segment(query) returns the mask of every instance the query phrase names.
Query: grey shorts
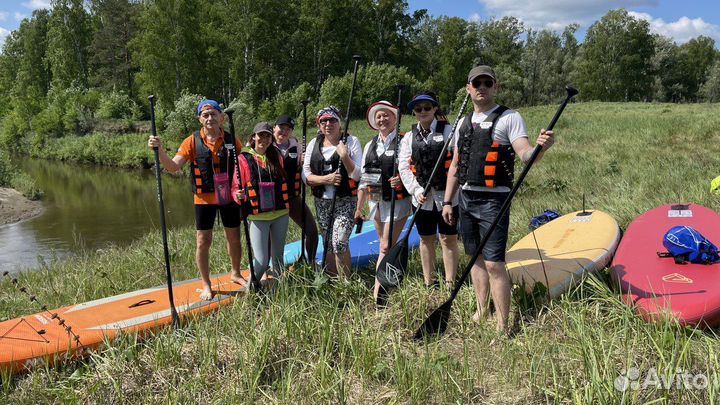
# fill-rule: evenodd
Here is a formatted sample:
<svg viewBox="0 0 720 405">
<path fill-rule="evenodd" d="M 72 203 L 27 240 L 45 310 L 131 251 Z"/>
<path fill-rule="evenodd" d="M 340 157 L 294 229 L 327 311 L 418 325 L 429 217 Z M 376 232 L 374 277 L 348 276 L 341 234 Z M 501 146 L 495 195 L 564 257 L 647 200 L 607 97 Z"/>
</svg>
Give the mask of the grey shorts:
<svg viewBox="0 0 720 405">
<path fill-rule="evenodd" d="M 509 192 L 493 192 L 460 190 L 460 208 L 458 229 L 462 238 L 466 255 L 472 256 L 498 214 Z M 491 235 L 482 252 L 484 260 L 496 262 L 504 262 L 509 226 L 509 208 Z"/>
</svg>

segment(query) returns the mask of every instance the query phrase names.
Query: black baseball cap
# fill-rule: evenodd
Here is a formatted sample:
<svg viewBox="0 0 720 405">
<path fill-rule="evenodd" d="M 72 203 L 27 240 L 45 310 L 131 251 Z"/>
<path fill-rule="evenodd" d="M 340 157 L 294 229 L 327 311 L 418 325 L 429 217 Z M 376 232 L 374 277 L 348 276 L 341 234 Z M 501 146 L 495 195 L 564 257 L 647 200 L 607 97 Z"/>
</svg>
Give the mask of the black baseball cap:
<svg viewBox="0 0 720 405">
<path fill-rule="evenodd" d="M 295 120 L 291 117 L 288 115 L 280 115 L 276 120 L 275 125 L 279 126 L 280 125 L 286 125 L 290 126 L 291 129 L 294 129 L 295 124 Z"/>
</svg>

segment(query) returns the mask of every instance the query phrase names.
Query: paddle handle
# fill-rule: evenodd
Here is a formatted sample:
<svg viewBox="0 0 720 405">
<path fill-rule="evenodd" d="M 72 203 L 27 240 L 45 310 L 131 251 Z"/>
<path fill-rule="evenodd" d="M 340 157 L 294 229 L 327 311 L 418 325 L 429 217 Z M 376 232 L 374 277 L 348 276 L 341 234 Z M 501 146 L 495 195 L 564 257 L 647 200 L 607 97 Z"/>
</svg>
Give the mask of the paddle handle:
<svg viewBox="0 0 720 405">
<path fill-rule="evenodd" d="M 300 185 L 301 189 L 301 252 L 299 261 L 310 260 L 310 257 L 306 258 L 305 252 L 306 226 L 306 214 L 305 210 L 306 190 L 305 182 L 301 181 Z M 303 110 L 302 111 L 303 120 L 302 135 L 302 154 L 305 153 L 307 138 L 307 106 L 310 101 L 306 99 L 302 101 Z M 298 169 L 302 171 L 302 166 Z M 304 161 L 304 159 L 300 161 Z"/>
<path fill-rule="evenodd" d="M 352 84 L 346 114 L 345 127 L 341 135 L 341 142 L 347 143 L 348 132 L 351 115 L 352 102 L 355 92 L 359 64 L 361 57 L 358 55 L 353 55 L 354 64 Z M 335 210 L 337 195 L 337 186 L 333 195 L 330 212 L 331 217 L 329 222 L 324 241 L 324 246 L 321 264 L 321 268 L 324 270 L 326 263 L 328 249 L 330 245 L 333 231 Z M 341 174 L 344 172 L 348 178 L 349 174 L 345 168 L 344 164 L 340 161 L 339 166 L 339 170 Z"/>
<path fill-rule="evenodd" d="M 469 275 L 472 267 L 482 252 L 490 237 L 500 221 L 509 208 L 512 200 L 542 150 L 542 146 L 536 145 L 533 150 L 531 157 L 527 162 L 521 174 L 503 203 L 501 209 L 481 241 L 468 264 L 460 279 L 455 286 L 448 301 L 452 301 L 457 295 L 460 289 Z M 566 106 L 572 97 L 577 94 L 577 90 L 571 87 L 566 87 L 568 94 L 549 124 L 545 131 L 552 130 Z"/>
<path fill-rule="evenodd" d="M 401 116 L 401 107 L 403 90 L 405 86 L 401 84 L 397 85 L 398 90 L 397 115 L 395 137 L 394 142 L 395 148 L 393 165 L 393 169 L 391 177 L 395 177 L 398 170 L 399 140 L 400 138 Z M 388 245 L 393 242 L 395 215 L 395 209 L 397 193 L 396 188 L 391 186 L 391 201 L 388 236 L 387 234 Z"/>
<path fill-rule="evenodd" d="M 172 319 L 172 325 L 175 329 L 179 328 L 179 317 L 174 302 L 173 286 L 167 235 L 167 227 L 165 217 L 165 212 L 161 174 L 161 166 L 158 148 L 154 146 L 155 170 L 157 189 L 157 193 L 159 205 L 160 221 L 162 236 L 168 293 L 168 297 Z M 151 110 L 151 132 L 153 137 L 157 137 L 155 113 L 155 96 L 150 94 L 149 98 Z"/>
<path fill-rule="evenodd" d="M 427 197 L 431 188 L 430 185 L 433 178 L 441 165 L 444 161 L 447 151 L 456 131 L 458 124 L 464 113 L 470 98 L 469 92 L 464 98 L 457 116 L 447 140 L 445 142 L 442 150 L 424 187 L 423 197 Z M 418 203 L 418 204 L 414 212 L 407 231 L 403 238 L 407 240 L 409 237 L 410 231 L 414 225 L 419 211 L 423 204 Z"/>
<path fill-rule="evenodd" d="M 255 274 L 254 264 L 252 252 L 252 246 L 249 233 L 249 226 L 247 218 L 241 207 L 241 213 L 243 221 L 243 226 L 245 230 L 245 235 L 247 246 L 248 265 L 250 270 L 250 284 L 251 288 L 257 291 L 261 290 L 261 285 Z M 235 169 L 239 187 L 242 186 L 241 176 L 238 155 L 235 144 L 230 146 L 230 151 L 232 152 L 235 165 Z M 233 116 L 234 112 L 233 108 L 228 108 L 224 110 L 228 116 L 230 132 L 235 138 L 235 129 Z"/>
</svg>

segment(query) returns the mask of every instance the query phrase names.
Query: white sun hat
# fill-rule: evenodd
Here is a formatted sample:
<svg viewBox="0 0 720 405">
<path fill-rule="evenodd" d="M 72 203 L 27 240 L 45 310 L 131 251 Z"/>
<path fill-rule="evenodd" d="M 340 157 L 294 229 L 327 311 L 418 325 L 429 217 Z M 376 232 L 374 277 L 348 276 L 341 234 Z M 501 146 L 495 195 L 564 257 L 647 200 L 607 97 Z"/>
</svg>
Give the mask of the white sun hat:
<svg viewBox="0 0 720 405">
<path fill-rule="evenodd" d="M 397 121 L 398 111 L 398 107 L 387 101 L 382 100 L 372 104 L 368 109 L 366 114 L 366 118 L 369 126 L 374 130 L 379 130 L 375 119 L 376 113 L 380 110 L 384 109 L 390 111 L 394 115 Z"/>
</svg>

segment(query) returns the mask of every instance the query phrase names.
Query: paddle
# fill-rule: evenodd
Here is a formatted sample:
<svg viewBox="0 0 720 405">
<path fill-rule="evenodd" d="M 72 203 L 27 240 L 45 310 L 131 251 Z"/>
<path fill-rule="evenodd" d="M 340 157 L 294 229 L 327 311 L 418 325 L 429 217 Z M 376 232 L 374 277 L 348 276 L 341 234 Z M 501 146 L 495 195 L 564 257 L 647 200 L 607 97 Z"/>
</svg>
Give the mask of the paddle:
<svg viewBox="0 0 720 405">
<path fill-rule="evenodd" d="M 168 296 L 172 321 L 172 325 L 175 329 L 179 328 L 179 317 L 174 304 L 173 288 L 168 245 L 167 236 L 167 228 L 165 218 L 165 213 L 161 175 L 161 167 L 158 148 L 154 146 L 155 170 L 160 216 L 164 254 L 166 273 L 166 278 L 168 289 Z M 151 132 L 153 137 L 157 137 L 155 115 L 155 96 L 150 94 L 149 98 L 151 110 Z"/>
<path fill-rule="evenodd" d="M 396 175 L 398 168 L 398 163 L 399 141 L 400 137 L 402 94 L 405 86 L 401 84 L 397 84 L 398 92 L 398 100 L 397 104 L 398 108 L 395 140 L 394 138 L 395 147 L 394 162 L 392 176 Z M 388 239 L 391 243 L 392 241 L 395 220 L 394 216 L 396 201 L 396 191 L 395 187 L 391 187 L 391 197 L 390 218 Z"/>
<path fill-rule="evenodd" d="M 306 215 L 305 211 L 306 193 L 305 183 L 301 180 L 301 196 L 302 200 L 301 207 L 301 254 L 298 260 L 299 263 L 308 262 L 310 258 L 306 258 L 305 248 L 306 230 Z M 310 101 L 306 99 L 302 101 L 303 108 L 302 113 L 303 117 L 302 138 L 303 142 L 302 147 L 302 153 L 305 153 L 307 138 L 307 106 Z M 302 170 L 301 166 L 298 170 Z"/>
<path fill-rule="evenodd" d="M 526 176 L 542 149 L 541 145 L 536 145 L 531 156 L 519 178 L 506 198 L 500 210 L 467 265 L 460 279 L 455 285 L 449 299 L 434 311 L 427 318 L 416 332 L 414 336 L 414 340 L 421 340 L 428 335 L 439 335 L 444 333 L 447 328 L 453 302 L 468 276 L 475 262 L 481 254 L 484 247 L 503 216 L 509 208 L 512 198 L 522 184 Z M 552 130 L 557 121 L 568 103 L 572 97 L 578 94 L 578 90 L 570 86 L 566 86 L 567 95 L 547 128 L 548 131 Z"/>
<path fill-rule="evenodd" d="M 247 289 L 251 290 L 260 291 L 262 287 L 255 274 L 255 273 L 249 229 L 249 225 L 246 213 L 241 208 L 241 213 L 242 217 L 247 248 L 247 254 L 250 271 L 250 284 Z M 235 165 L 236 174 L 238 179 L 238 185 L 243 187 L 245 190 L 246 186 L 241 184 L 241 177 L 238 156 L 235 145 L 233 144 L 226 147 L 232 152 Z M 235 134 L 235 130 L 233 117 L 234 109 L 229 107 L 223 111 L 228 115 L 230 131 L 234 138 Z"/>
<path fill-rule="evenodd" d="M 354 65 L 353 77 L 352 81 L 351 90 L 348 103 L 348 107 L 346 111 L 346 118 L 343 132 L 341 134 L 341 142 L 346 143 L 347 139 L 351 113 L 352 102 L 354 95 L 356 86 L 356 82 L 359 64 L 361 57 L 360 55 L 353 55 Z M 335 192 L 333 195 L 330 212 L 331 217 L 329 225 L 325 235 L 323 252 L 321 264 L 321 268 L 325 269 L 327 254 L 334 224 L 334 215 L 337 196 L 337 188 L 335 188 Z M 341 161 L 339 164 L 339 169 L 344 168 Z M 338 267 L 336 262 L 336 268 Z"/>
<path fill-rule="evenodd" d="M 386 293 L 390 289 L 399 286 L 403 279 L 408 260 L 408 242 L 411 231 L 417 218 L 417 215 L 423 204 L 418 204 L 405 234 L 396 244 L 391 247 L 379 265 L 377 272 L 377 277 L 381 287 L 380 293 Z M 463 115 L 469 99 L 469 94 L 466 94 L 450 134 L 445 142 L 442 150 L 424 187 L 423 197 L 427 197 L 431 189 L 432 180 L 439 168 L 443 163 L 449 146 L 454 136 L 458 123 Z"/>
</svg>

